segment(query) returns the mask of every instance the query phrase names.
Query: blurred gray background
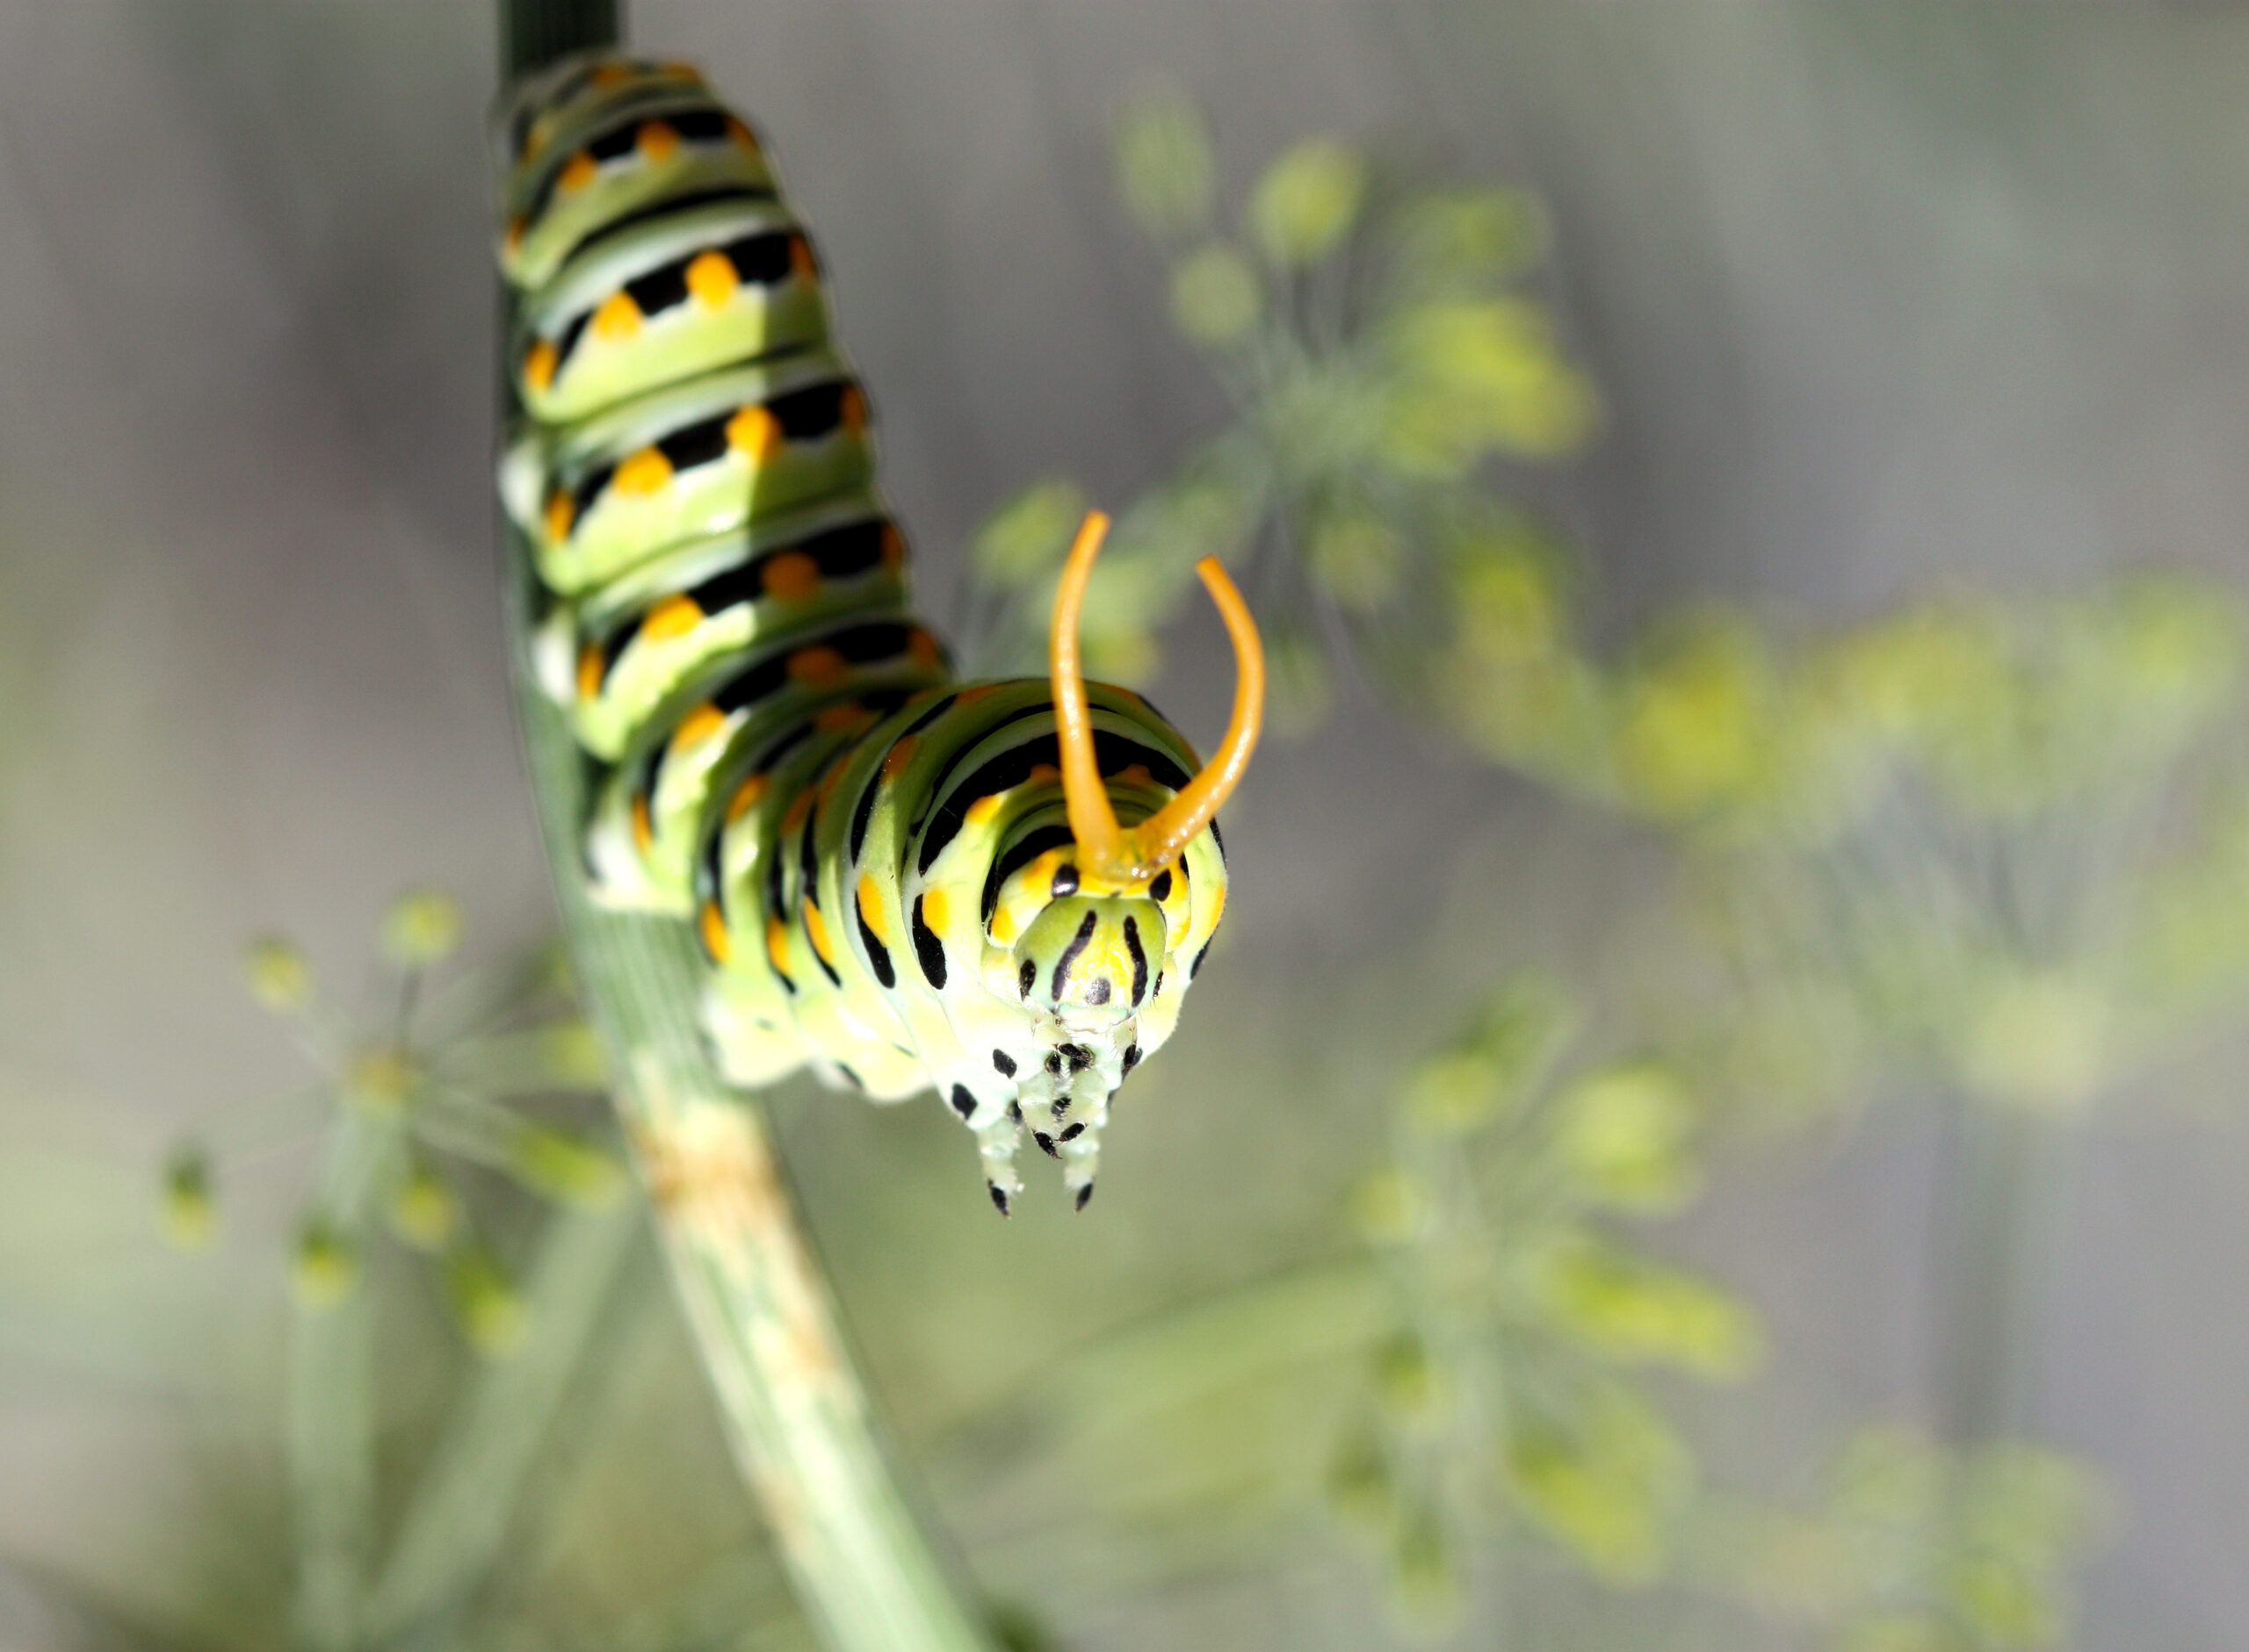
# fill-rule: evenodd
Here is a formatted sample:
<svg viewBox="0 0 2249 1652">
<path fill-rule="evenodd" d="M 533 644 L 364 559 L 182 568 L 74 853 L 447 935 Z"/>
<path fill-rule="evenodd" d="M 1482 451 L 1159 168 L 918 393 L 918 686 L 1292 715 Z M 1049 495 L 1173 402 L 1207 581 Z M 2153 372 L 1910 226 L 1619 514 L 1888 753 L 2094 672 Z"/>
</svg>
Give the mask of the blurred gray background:
<svg viewBox="0 0 2249 1652">
<path fill-rule="evenodd" d="M 2226 7 L 1368 5 L 1263 0 L 1056 4 L 1018 0 L 630 0 L 635 43 L 696 60 L 761 123 L 832 271 L 842 335 L 877 393 L 890 490 L 915 532 L 930 613 L 947 616 L 968 530 L 1013 488 L 1058 470 L 1123 500 L 1226 416 L 1220 393 L 1165 321 L 1160 266 L 1113 202 L 1105 133 L 1119 97 L 1169 81 L 1205 101 L 1233 185 L 1290 140 L 1331 130 L 1446 176 L 1526 184 L 1554 215 L 1550 296 L 1607 400 L 1597 447 L 1537 486 L 1580 537 L 1609 624 L 1702 593 L 1781 616 L 1845 616 L 1951 581 L 2044 589 L 2111 564 L 2162 562 L 2249 574 L 2249 18 Z M 249 933 L 285 927 L 348 1000 L 381 902 L 414 882 L 461 892 L 476 949 L 495 956 L 551 921 L 505 686 L 489 488 L 493 337 L 482 122 L 494 77 L 494 18 L 479 5 L 0 0 L 0 1551 L 55 1557 L 133 1541 L 180 1496 L 177 1412 L 264 1380 L 300 1151 L 259 1164 L 216 1264 L 158 1250 L 144 1192 L 171 1134 L 233 1100 L 301 1086 L 306 1070 L 243 993 L 234 963 Z M 1038 1241 L 1092 1294 L 1148 1269 L 1173 1286 L 1327 1215 L 1316 1154 L 1229 1128 L 1230 1064 L 1282 1059 L 1320 1027 L 1370 1029 L 1345 1078 L 1378 1086 L 1387 1047 L 1443 1026 L 1446 1006 L 1384 994 L 1398 956 L 1617 970 L 1658 882 L 1631 832 L 1571 812 L 1394 725 L 1361 696 L 1313 741 L 1270 750 L 1233 815 L 1238 884 L 1225 985 L 1191 1012 L 1146 1132 L 1117 1131 L 1100 1229 L 994 1228 L 973 1295 L 1006 1295 L 1011 1244 Z M 2044 1419 L 2114 1476 L 2122 1521 L 2089 1577 L 2086 1645 L 2216 1648 L 2249 1643 L 2248 1156 L 2237 1082 L 2215 1070 L 2205 1110 L 2157 1093 L 2091 1135 L 2054 1253 Z M 1804 1143 L 1735 1164 L 1677 1242 L 1768 1315 L 1774 1357 L 1751 1389 L 1685 1400 L 1716 1456 L 1790 1484 L 1842 1418 L 1918 1403 L 1928 1144 L 1911 1120 L 1882 1115 L 1846 1144 Z M 784 1118 L 818 1226 L 871 1164 L 902 1187 L 896 1226 L 821 1225 L 863 1340 L 908 1425 L 941 1353 L 882 1312 L 930 1288 L 900 1244 L 910 1216 L 961 1194 L 951 1138 L 897 1115 L 807 1103 Z M 1226 670 L 1198 615 L 1158 696 L 1200 739 L 1221 721 Z M 1037 1352 L 1033 1308 L 982 1302 L 984 1320 Z M 1233 1584 L 1244 1623 L 1286 1617 L 1272 1582 Z M 1181 1156 L 1205 1160 L 1181 1208 Z M 1333 1123 L 1363 1145 L 1368 1111 Z"/>
</svg>

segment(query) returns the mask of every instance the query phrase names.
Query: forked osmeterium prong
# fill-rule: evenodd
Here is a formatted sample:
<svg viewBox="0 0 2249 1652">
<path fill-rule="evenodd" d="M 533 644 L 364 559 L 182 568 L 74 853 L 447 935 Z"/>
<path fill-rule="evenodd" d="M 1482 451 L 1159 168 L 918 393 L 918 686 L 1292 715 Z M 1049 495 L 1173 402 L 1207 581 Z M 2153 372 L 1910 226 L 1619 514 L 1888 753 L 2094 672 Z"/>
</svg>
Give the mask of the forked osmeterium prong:
<svg viewBox="0 0 2249 1652">
<path fill-rule="evenodd" d="M 1050 672 L 1068 823 L 1081 855 L 1081 870 L 1108 876 L 1123 857 L 1123 835 L 1098 768 L 1080 659 L 1079 631 L 1084 599 L 1092 568 L 1110 520 L 1103 512 L 1089 510 L 1073 541 L 1058 588 L 1050 634 Z"/>
<path fill-rule="evenodd" d="M 1240 783 L 1261 734 L 1266 667 L 1261 640 L 1245 602 L 1217 558 L 1205 557 L 1196 569 L 1220 613 L 1236 653 L 1237 681 L 1231 719 L 1220 748 L 1181 791 L 1153 815 L 1128 829 L 1119 826 L 1097 766 L 1079 653 L 1078 632 L 1087 586 L 1110 520 L 1103 512 L 1089 512 L 1072 545 L 1058 590 L 1050 642 L 1051 673 L 1068 821 L 1081 854 L 1081 869 L 1111 880 L 1145 880 L 1177 855 L 1210 822 Z"/>
</svg>

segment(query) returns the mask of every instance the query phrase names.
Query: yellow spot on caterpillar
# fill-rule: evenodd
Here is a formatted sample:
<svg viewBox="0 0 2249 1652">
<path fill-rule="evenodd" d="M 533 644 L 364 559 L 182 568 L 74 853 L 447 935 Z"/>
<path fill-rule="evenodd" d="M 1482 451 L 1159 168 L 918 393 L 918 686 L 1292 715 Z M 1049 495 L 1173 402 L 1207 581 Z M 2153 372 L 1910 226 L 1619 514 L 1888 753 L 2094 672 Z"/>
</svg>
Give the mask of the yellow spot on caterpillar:
<svg viewBox="0 0 2249 1652">
<path fill-rule="evenodd" d="M 960 708 L 971 705 L 997 691 L 998 684 L 985 683 L 973 686 L 960 690 L 954 703 Z"/>
<path fill-rule="evenodd" d="M 729 802 L 726 813 L 727 823 L 732 824 L 763 797 L 768 787 L 768 776 L 759 773 L 745 777 Z"/>
<path fill-rule="evenodd" d="M 1218 885 L 1215 894 L 1215 906 L 1210 921 L 1215 926 L 1223 914 L 1226 901 L 1226 886 L 1223 882 Z"/>
<path fill-rule="evenodd" d="M 849 732 L 863 729 L 876 720 L 875 715 L 864 706 L 848 703 L 827 707 L 814 717 L 814 725 L 823 732 Z"/>
<path fill-rule="evenodd" d="M 798 279 L 806 283 L 815 282 L 817 276 L 816 260 L 808 240 L 800 234 L 791 237 L 789 251 L 792 275 Z"/>
<path fill-rule="evenodd" d="M 698 917 L 699 930 L 705 950 L 717 963 L 723 965 L 729 962 L 730 939 L 720 909 L 715 900 L 703 904 Z"/>
<path fill-rule="evenodd" d="M 1037 764 L 1030 770 L 1025 783 L 1035 783 L 1057 781 L 1060 778 L 1060 771 L 1054 765 Z"/>
<path fill-rule="evenodd" d="M 561 170 L 557 181 L 558 191 L 565 193 L 575 192 L 590 184 L 597 175 L 598 166 L 589 153 L 579 151 Z"/>
<path fill-rule="evenodd" d="M 868 418 L 867 403 L 864 393 L 856 385 L 845 388 L 840 399 L 839 417 L 842 428 L 850 436 L 857 436 L 864 431 Z"/>
<path fill-rule="evenodd" d="M 1137 785 L 1148 785 L 1153 783 L 1153 776 L 1145 764 L 1134 763 L 1119 771 L 1110 778 L 1120 783 Z"/>
<path fill-rule="evenodd" d="M 819 806 L 825 808 L 841 782 L 847 765 L 848 753 L 833 761 L 824 775 L 817 793 Z"/>
<path fill-rule="evenodd" d="M 581 701 L 591 701 L 599 695 L 605 674 L 605 663 L 601 648 L 596 644 L 589 643 L 582 650 L 577 665 L 576 685 L 578 696 Z"/>
<path fill-rule="evenodd" d="M 981 827 L 988 825 L 1000 811 L 1003 799 L 1003 794 L 991 794 L 975 800 L 965 811 L 965 823 L 973 827 Z"/>
<path fill-rule="evenodd" d="M 638 795 L 632 799 L 631 816 L 633 840 L 641 852 L 646 853 L 652 848 L 654 835 L 648 800 L 645 795 Z"/>
<path fill-rule="evenodd" d="M 626 494 L 648 495 L 661 492 L 672 480 L 674 470 L 669 459 L 657 448 L 648 446 L 632 455 L 618 465 L 611 480 L 611 486 L 617 491 Z"/>
<path fill-rule="evenodd" d="M 769 918 L 766 928 L 766 946 L 769 960 L 777 973 L 786 976 L 788 963 L 785 927 L 777 914 Z"/>
<path fill-rule="evenodd" d="M 523 379 L 527 389 L 542 394 L 551 387 L 559 363 L 559 356 L 555 346 L 552 342 L 543 339 L 537 342 L 526 353 L 523 368 Z"/>
<path fill-rule="evenodd" d="M 902 567 L 906 556 L 906 546 L 902 533 L 893 524 L 886 523 L 882 532 L 880 555 L 883 565 L 893 572 Z"/>
<path fill-rule="evenodd" d="M 824 921 L 816 905 L 807 898 L 802 905 L 802 913 L 806 932 L 815 951 L 822 962 L 833 966 L 834 956 Z"/>
<path fill-rule="evenodd" d="M 505 251 L 511 256 L 518 251 L 525 231 L 525 220 L 519 216 L 511 220 L 506 229 L 503 242 Z"/>
<path fill-rule="evenodd" d="M 989 930 L 990 940 L 995 944 L 1003 947 L 1011 946 L 1017 934 L 1016 926 L 1013 916 L 1008 905 L 1002 905 L 995 909 Z"/>
<path fill-rule="evenodd" d="M 814 799 L 811 793 L 800 790 L 792 802 L 784 816 L 780 829 L 781 835 L 791 835 L 800 827 L 814 804 Z"/>
<path fill-rule="evenodd" d="M 729 136 L 739 147 L 754 154 L 759 151 L 760 144 L 754 132 L 738 118 L 729 117 L 727 122 L 727 130 Z"/>
<path fill-rule="evenodd" d="M 640 626 L 640 636 L 646 640 L 655 642 L 671 639 L 689 633 L 705 618 L 705 611 L 692 598 L 683 595 L 675 595 L 657 603 L 647 611 Z"/>
<path fill-rule="evenodd" d="M 672 752 L 680 752 L 711 738 L 723 728 L 727 721 L 727 713 L 714 703 L 706 701 L 694 707 L 683 716 L 676 729 L 669 744 Z"/>
<path fill-rule="evenodd" d="M 920 901 L 923 924 L 935 934 L 942 934 L 949 925 L 950 918 L 949 898 L 942 887 L 930 887 L 922 895 Z"/>
<path fill-rule="evenodd" d="M 621 290 L 612 293 L 601 303 L 591 318 L 590 328 L 597 336 L 608 341 L 618 342 L 632 338 L 640 330 L 643 318 L 639 307 L 629 292 Z"/>
<path fill-rule="evenodd" d="M 782 435 L 777 421 L 769 410 L 761 406 L 744 407 L 728 421 L 727 434 L 730 448 L 748 454 L 759 462 L 766 460 L 780 445 Z"/>
<path fill-rule="evenodd" d="M 695 299 L 713 308 L 727 304 L 740 285 L 740 276 L 731 259 L 719 250 L 708 249 L 696 256 L 685 271 L 685 283 Z"/>
<path fill-rule="evenodd" d="M 889 932 L 881 902 L 879 884 L 871 875 L 863 873 L 857 881 L 857 907 L 862 920 L 867 927 L 879 939 L 888 942 Z"/>
<path fill-rule="evenodd" d="M 813 557 L 800 551 L 782 552 L 767 559 L 761 573 L 764 594 L 778 601 L 795 602 L 806 600 L 815 595 L 821 583 L 820 567 Z"/>
<path fill-rule="evenodd" d="M 908 733 L 894 742 L 884 760 L 881 769 L 881 780 L 886 783 L 894 782 L 910 760 L 918 744 L 919 736 Z"/>
<path fill-rule="evenodd" d="M 815 687 L 832 685 L 849 672 L 849 664 L 835 649 L 823 646 L 815 646 L 799 650 L 789 657 L 786 668 L 791 678 L 799 683 Z"/>
<path fill-rule="evenodd" d="M 590 84 L 596 87 L 606 87 L 620 83 L 632 77 L 633 70 L 631 65 L 621 62 L 611 62 L 600 66 L 594 70 L 589 77 Z"/>
<path fill-rule="evenodd" d="M 568 538 L 575 521 L 575 507 L 568 493 L 559 489 L 550 496 L 545 514 L 545 527 L 550 543 L 560 544 Z"/>
<path fill-rule="evenodd" d="M 678 149 L 681 141 L 677 132 L 669 122 L 652 120 L 642 124 L 636 133 L 636 149 L 644 159 L 650 162 L 660 162 L 668 158 Z"/>
<path fill-rule="evenodd" d="M 935 638 L 926 631 L 916 630 L 910 636 L 907 652 L 917 664 L 927 669 L 936 669 L 941 662 L 943 654 Z"/>
</svg>

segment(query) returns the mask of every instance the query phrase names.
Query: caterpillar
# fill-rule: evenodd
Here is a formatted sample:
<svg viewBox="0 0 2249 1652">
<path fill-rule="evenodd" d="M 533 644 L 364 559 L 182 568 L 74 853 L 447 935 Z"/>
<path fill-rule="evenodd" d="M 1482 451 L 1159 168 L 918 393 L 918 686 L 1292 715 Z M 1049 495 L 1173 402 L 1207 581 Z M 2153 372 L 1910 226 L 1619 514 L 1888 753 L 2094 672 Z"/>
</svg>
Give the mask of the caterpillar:
<svg viewBox="0 0 2249 1652">
<path fill-rule="evenodd" d="M 1235 699 L 1221 748 L 1209 764 L 1138 694 L 1082 678 L 1077 624 L 1107 521 L 1090 514 L 1067 557 L 1053 611 L 1048 677 L 963 682 L 908 603 L 905 535 L 877 490 L 868 395 L 832 342 L 820 259 L 782 196 L 759 138 L 690 67 L 599 54 L 563 61 L 518 86 L 495 120 L 513 422 L 499 466 L 502 503 L 539 576 L 535 675 L 564 711 L 591 768 L 582 855 L 597 902 L 684 920 L 706 968 L 699 1014 L 720 1074 L 751 1089 L 806 1067 L 831 1086 L 893 1101 L 932 1089 L 973 1135 L 991 1201 L 1004 1216 L 1023 1187 L 1014 1163 L 1023 1132 L 1055 1159 L 1078 1209 L 1090 1199 L 1110 1107 L 1124 1077 L 1168 1038 L 1226 905 L 1227 873 L 1215 813 L 1239 783 L 1261 732 L 1264 660 L 1247 605 L 1214 559 L 1197 566 L 1236 652 Z"/>
</svg>

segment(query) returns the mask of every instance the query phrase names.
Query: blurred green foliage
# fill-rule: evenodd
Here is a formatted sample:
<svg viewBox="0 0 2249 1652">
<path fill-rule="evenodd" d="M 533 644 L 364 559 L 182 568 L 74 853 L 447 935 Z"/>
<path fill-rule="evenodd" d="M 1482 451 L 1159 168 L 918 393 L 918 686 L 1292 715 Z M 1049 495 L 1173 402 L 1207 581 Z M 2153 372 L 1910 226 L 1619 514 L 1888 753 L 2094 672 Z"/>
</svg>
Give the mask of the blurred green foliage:
<svg viewBox="0 0 2249 1652">
<path fill-rule="evenodd" d="M 1190 453 L 1170 477 L 1119 513 L 1088 600 L 1083 631 L 1089 669 L 1128 682 L 1145 682 L 1160 666 L 1154 633 L 1189 591 L 1192 564 L 1209 554 L 1245 570 L 1267 634 L 1276 725 L 1302 732 L 1325 717 L 1341 642 L 1409 697 L 1425 695 L 1430 648 L 1484 621 L 1469 592 L 1502 583 L 1544 586 L 1561 562 L 1552 531 L 1485 491 L 1490 463 L 1544 464 L 1580 449 L 1597 424 L 1597 400 L 1588 379 L 1568 360 L 1545 308 L 1521 285 L 1542 259 L 1545 229 L 1535 203 L 1512 190 L 1410 188 L 1338 140 L 1311 138 L 1280 155 L 1252 183 L 1234 227 L 1220 224 L 1219 170 L 1199 110 L 1161 95 L 1126 108 L 1115 128 L 1115 163 L 1123 201 L 1168 261 L 1171 315 L 1182 337 L 1204 353 L 1237 405 L 1236 422 Z M 1073 483 L 1037 483 L 996 511 L 976 538 L 971 571 L 983 590 L 965 645 L 982 669 L 1037 670 L 1054 576 L 1087 500 Z M 1540 623 L 1516 603 L 1515 626 Z"/>
<path fill-rule="evenodd" d="M 163 1182 L 166 1232 L 182 1246 L 206 1245 L 218 1223 L 217 1165 L 327 1122 L 315 1196 L 300 1225 L 289 1270 L 295 1307 L 284 1416 L 290 1565 L 270 1580 L 287 1599 L 235 1599 L 208 1626 L 189 1616 L 132 1635 L 127 1643 L 282 1644 L 336 1652 L 488 1640 L 503 1626 L 531 1621 L 499 1583 L 513 1558 L 504 1540 L 635 1231 L 638 1216 L 623 1198 L 626 1176 L 591 1094 L 604 1083 L 598 1051 L 550 951 L 526 969 L 444 975 L 462 939 L 459 906 L 441 891 L 418 890 L 392 903 L 378 924 L 382 1012 L 370 1027 L 327 1002 L 299 949 L 278 936 L 257 941 L 245 960 L 251 996 L 283 1019 L 322 1073 L 313 1096 L 218 1118 L 170 1156 Z M 412 1315 L 395 1290 L 418 1272 L 472 1356 L 401 1475 L 384 1421 L 390 1322 Z M 379 1242 L 386 1231 L 419 1266 L 381 1266 Z M 764 1617 L 787 1620 L 768 1583 Z M 497 1620 L 474 1613 L 497 1600 L 507 1602 Z"/>
<path fill-rule="evenodd" d="M 1544 219 L 1519 191 L 1413 188 L 1333 138 L 1309 138 L 1269 163 L 1226 225 L 1219 167 L 1195 106 L 1162 96 L 1128 107 L 1115 131 L 1119 195 L 1168 261 L 1171 319 L 1228 390 L 1236 418 L 1122 513 L 1086 611 L 1094 669 L 1138 681 L 1161 664 L 1154 638 L 1206 553 L 1241 566 L 1269 641 L 1277 726 L 1309 729 L 1330 705 L 1341 645 L 1393 703 L 1439 725 L 1487 761 L 1664 834 L 1723 985 L 1694 970 L 1660 1014 L 1674 1056 L 1553 1075 L 1570 1019 L 1558 989 L 1513 983 L 1470 1029 L 1405 1076 L 1393 1112 L 1392 1161 L 1363 1182 L 1353 1216 L 1388 1281 L 1389 1325 L 1371 1332 L 1364 1396 L 1329 1475 L 1332 1504 L 1378 1544 L 1401 1618 L 1437 1632 L 1461 1617 L 1494 1534 L 1511 1523 L 1544 1535 L 1596 1578 L 1631 1587 L 1662 1576 L 1711 1508 L 1692 1453 L 1630 1375 L 1644 1365 L 1727 1378 L 1754 1359 L 1755 1322 L 1723 1288 L 1623 1246 L 1608 1221 L 1675 1210 L 1697 1190 L 1704 1094 L 1729 1117 L 1792 1124 L 1898 1090 L 1962 1103 L 1941 1117 L 1980 1167 L 1951 1196 L 1978 1208 L 1941 1219 L 1950 1272 L 2002 1280 L 1993 1299 L 1964 1293 L 1936 1334 L 1978 1390 L 2015 1383 L 2028 1309 L 2010 1270 L 2055 1189 L 2028 1171 L 2043 1129 L 2064 1129 L 2224 1026 L 2249 992 L 2249 779 L 2242 766 L 2244 618 L 2237 592 L 2190 574 L 2131 572 L 2054 595 L 1938 595 L 1837 630 L 1785 627 L 1717 603 L 1657 616 L 1622 650 L 1593 647 L 1576 559 L 1552 529 L 1489 484 L 1579 451 L 1597 429 L 1598 400 L 1529 288 L 1545 251 Z M 2085 1471 L 2008 1435 L 2021 1419 L 1948 1392 L 1933 1407 L 1969 1431 L 1947 1447 L 1871 1432 L 1845 1454 L 1830 1509 L 1761 1527 L 1773 1554 L 1732 1574 L 1738 1594 L 1768 1606 L 1790 1553 L 1845 1554 L 1823 1603 L 1796 1612 L 1840 1648 L 2050 1645 L 2065 1632 L 2067 1571 L 2095 1526 Z M 1072 482 L 1045 480 L 994 513 L 973 548 L 991 669 L 1036 669 L 1052 575 L 1088 498 Z M 2032 1126 L 1985 1133 L 1978 1109 Z"/>
<path fill-rule="evenodd" d="M 1359 1187 L 1351 1214 L 1386 1279 L 1391 1324 L 1370 1355 L 1365 1391 L 1337 1456 L 1332 1482 L 1334 1506 L 1379 1545 L 1403 1615 L 1436 1628 L 1462 1604 L 1477 1552 L 1510 1519 L 1552 1541 L 1599 1580 L 1624 1587 L 1660 1576 L 1698 1481 L 1692 1452 L 1633 1377 L 1639 1369 L 1667 1368 L 1710 1381 L 1739 1378 L 1756 1363 L 1761 1339 L 1754 1314 L 1723 1288 L 1627 1244 L 1614 1219 L 1675 1214 L 1698 1190 L 1703 1108 L 1674 1070 L 1652 1059 L 1574 1060 L 1580 1013 L 1556 983 L 1521 977 L 1501 985 L 1458 1035 L 1403 1074 L 1392 1113 L 1392 1161 Z"/>
<path fill-rule="evenodd" d="M 286 939 L 267 935 L 251 943 L 244 964 L 251 996 L 286 1020 L 325 1076 L 308 1108 L 327 1100 L 391 1127 L 354 1144 L 367 1158 L 373 1185 L 361 1188 L 358 1165 L 329 1172 L 329 1194 L 305 1218 L 293 1271 L 299 1298 L 310 1306 L 332 1306 L 356 1288 L 363 1250 L 381 1225 L 415 1251 L 436 1253 L 446 1294 L 472 1345 L 497 1353 L 495 1328 L 513 1324 L 522 1305 L 490 1243 L 476 1233 L 475 1201 L 460 1183 L 459 1167 L 479 1165 L 552 1202 L 598 1209 L 613 1203 L 625 1187 L 621 1158 L 596 1136 L 539 1121 L 502 1104 L 510 1095 L 597 1092 L 604 1081 L 597 1044 L 573 1009 L 554 957 L 500 982 L 472 980 L 435 1008 L 425 1000 L 431 973 L 455 955 L 462 932 L 458 905 L 440 891 L 419 889 L 401 896 L 382 913 L 377 940 L 389 970 L 386 1017 L 374 1029 L 358 1028 L 323 1001 L 304 956 Z M 167 1227 L 183 1244 L 206 1237 L 216 1221 L 212 1147 L 200 1137 L 175 1150 L 165 1179 Z M 264 1107 L 213 1122 L 211 1138 L 242 1147 L 300 1122 Z"/>
<path fill-rule="evenodd" d="M 1828 1469 L 1820 1497 L 1809 1508 L 1793 1511 L 1736 1504 L 1713 1507 L 1701 1536 L 1704 1556 L 1724 1584 L 1779 1620 L 1815 1630 L 1834 1652 L 2003 1652 L 2057 1645 L 2065 1637 L 2070 1603 L 2069 1573 L 2108 1519 L 2108 1494 L 2088 1468 L 2056 1452 L 2010 1441 L 1953 1452 L 1912 1431 L 1870 1425 L 1847 1441 Z"/>
</svg>

